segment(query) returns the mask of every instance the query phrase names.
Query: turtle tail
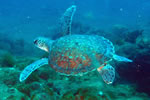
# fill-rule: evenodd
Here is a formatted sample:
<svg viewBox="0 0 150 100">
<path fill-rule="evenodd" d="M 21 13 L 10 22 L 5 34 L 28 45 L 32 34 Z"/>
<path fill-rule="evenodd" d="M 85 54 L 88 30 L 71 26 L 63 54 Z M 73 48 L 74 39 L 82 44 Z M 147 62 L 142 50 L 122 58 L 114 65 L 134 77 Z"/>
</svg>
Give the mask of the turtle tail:
<svg viewBox="0 0 150 100">
<path fill-rule="evenodd" d="M 115 60 L 120 61 L 129 62 L 133 62 L 133 61 L 125 57 L 116 55 L 115 53 L 113 56 L 113 57 Z"/>
</svg>

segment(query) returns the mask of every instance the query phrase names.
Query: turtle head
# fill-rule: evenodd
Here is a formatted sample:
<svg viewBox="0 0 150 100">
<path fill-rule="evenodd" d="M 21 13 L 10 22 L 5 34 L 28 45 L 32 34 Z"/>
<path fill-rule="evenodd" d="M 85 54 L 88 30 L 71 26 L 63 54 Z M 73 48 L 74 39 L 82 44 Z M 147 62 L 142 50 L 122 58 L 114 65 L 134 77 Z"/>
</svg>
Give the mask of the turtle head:
<svg viewBox="0 0 150 100">
<path fill-rule="evenodd" d="M 34 42 L 34 43 L 36 46 L 37 47 L 47 52 L 49 52 L 49 48 L 50 48 L 53 41 L 53 40 L 48 39 L 44 37 L 39 37 L 35 39 Z"/>
</svg>

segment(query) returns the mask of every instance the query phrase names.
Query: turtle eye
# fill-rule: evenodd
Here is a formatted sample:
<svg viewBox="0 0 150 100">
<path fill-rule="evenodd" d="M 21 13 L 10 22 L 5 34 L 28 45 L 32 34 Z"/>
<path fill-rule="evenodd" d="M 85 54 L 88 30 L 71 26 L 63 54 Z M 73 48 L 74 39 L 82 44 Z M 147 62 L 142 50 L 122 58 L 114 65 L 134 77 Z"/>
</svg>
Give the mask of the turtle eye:
<svg viewBox="0 0 150 100">
<path fill-rule="evenodd" d="M 35 39 L 34 44 L 37 44 L 38 40 L 36 40 Z"/>
</svg>

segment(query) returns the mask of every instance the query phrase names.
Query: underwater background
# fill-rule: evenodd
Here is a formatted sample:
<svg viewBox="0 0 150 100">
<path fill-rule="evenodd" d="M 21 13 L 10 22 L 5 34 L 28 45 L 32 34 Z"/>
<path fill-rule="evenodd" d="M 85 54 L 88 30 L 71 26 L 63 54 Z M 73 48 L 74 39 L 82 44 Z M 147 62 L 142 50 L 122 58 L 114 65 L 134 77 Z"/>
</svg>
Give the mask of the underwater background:
<svg viewBox="0 0 150 100">
<path fill-rule="evenodd" d="M 150 0 L 0 0 L 0 100 L 150 100 Z M 64 13 L 71 5 L 76 5 L 77 9 L 73 18 L 72 25 L 72 34 L 97 35 L 102 36 L 108 39 L 113 43 L 115 48 L 116 54 L 127 57 L 134 61 L 131 63 L 125 63 L 114 61 L 113 60 L 112 64 L 115 68 L 116 72 L 116 77 L 114 83 L 110 85 L 105 84 L 102 79 L 98 76 L 96 71 L 90 72 L 88 74 L 81 76 L 67 76 L 61 75 L 54 70 L 48 66 L 44 66 L 40 68 L 31 74 L 30 77 L 23 82 L 19 82 L 19 76 L 21 72 L 26 66 L 39 59 L 44 57 L 48 57 L 48 53 L 45 52 L 39 49 L 33 44 L 33 40 L 37 37 L 41 36 L 49 38 L 54 40 L 59 38 L 63 35 L 58 32 L 59 28 L 59 24 L 60 18 Z"/>
</svg>

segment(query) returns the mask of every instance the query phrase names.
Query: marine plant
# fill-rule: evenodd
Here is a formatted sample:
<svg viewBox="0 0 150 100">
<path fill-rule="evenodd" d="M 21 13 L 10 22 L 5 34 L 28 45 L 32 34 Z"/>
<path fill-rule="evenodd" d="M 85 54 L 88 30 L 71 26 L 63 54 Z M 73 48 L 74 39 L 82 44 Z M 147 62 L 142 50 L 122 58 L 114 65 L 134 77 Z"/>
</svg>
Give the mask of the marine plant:
<svg viewBox="0 0 150 100">
<path fill-rule="evenodd" d="M 4 66 L 9 67 L 13 67 L 14 66 L 16 61 L 15 60 L 15 59 L 12 54 L 8 52 L 8 53 L 3 54 L 2 59 L 2 66 L 3 66 L 6 67 Z"/>
<path fill-rule="evenodd" d="M 17 88 L 19 91 L 23 93 L 29 97 L 32 95 L 30 94 L 32 90 L 29 85 L 21 84 L 22 85 L 18 85 Z"/>
</svg>

